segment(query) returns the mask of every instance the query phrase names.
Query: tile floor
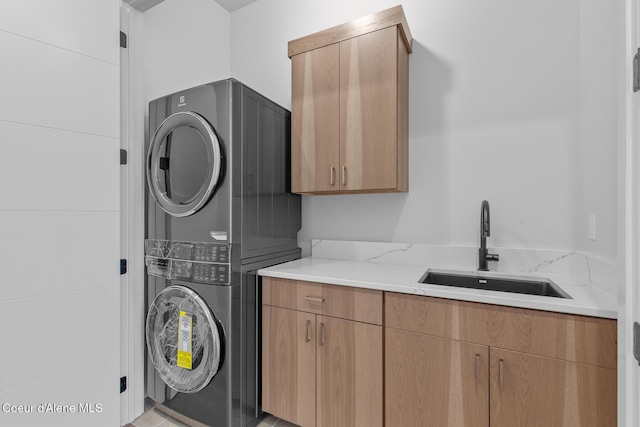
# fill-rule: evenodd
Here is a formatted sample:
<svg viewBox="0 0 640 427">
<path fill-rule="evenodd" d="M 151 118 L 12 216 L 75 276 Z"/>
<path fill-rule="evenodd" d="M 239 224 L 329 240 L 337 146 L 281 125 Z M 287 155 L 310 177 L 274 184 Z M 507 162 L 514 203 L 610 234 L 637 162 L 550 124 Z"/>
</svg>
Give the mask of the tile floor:
<svg viewBox="0 0 640 427">
<path fill-rule="evenodd" d="M 205 425 L 188 419 L 166 408 L 159 409 L 154 402 L 145 401 L 145 412 L 139 417 L 131 423 L 128 424 L 124 427 L 205 427 Z M 257 427 L 297 427 L 295 425 L 267 414 L 263 420 L 259 423 Z"/>
</svg>

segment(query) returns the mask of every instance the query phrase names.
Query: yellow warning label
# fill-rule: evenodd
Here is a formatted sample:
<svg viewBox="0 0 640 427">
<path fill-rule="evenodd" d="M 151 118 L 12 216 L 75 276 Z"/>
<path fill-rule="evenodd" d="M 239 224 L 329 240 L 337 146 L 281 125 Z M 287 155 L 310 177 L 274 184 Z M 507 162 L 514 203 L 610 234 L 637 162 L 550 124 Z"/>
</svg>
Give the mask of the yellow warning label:
<svg viewBox="0 0 640 427">
<path fill-rule="evenodd" d="M 183 311 L 180 311 L 178 342 L 178 351 L 177 366 L 191 370 L 192 368 L 192 317 Z"/>
</svg>

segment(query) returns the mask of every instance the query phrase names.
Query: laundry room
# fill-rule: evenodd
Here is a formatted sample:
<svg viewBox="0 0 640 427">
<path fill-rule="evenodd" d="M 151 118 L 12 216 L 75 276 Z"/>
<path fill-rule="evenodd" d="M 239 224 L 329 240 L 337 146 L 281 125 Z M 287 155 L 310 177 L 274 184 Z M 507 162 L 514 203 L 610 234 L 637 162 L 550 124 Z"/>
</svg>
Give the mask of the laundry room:
<svg viewBox="0 0 640 427">
<path fill-rule="evenodd" d="M 640 101 L 640 60 L 633 58 L 640 43 L 640 0 L 605 2 L 597 0 L 370 0 L 64 0 L 55 3 L 25 0 L 0 4 L 0 45 L 4 54 L 0 122 L 5 158 L 0 233 L 3 273 L 1 298 L 0 425 L 220 427 L 560 425 L 636 427 L 640 421 L 640 344 L 639 240 L 640 208 Z"/>
</svg>

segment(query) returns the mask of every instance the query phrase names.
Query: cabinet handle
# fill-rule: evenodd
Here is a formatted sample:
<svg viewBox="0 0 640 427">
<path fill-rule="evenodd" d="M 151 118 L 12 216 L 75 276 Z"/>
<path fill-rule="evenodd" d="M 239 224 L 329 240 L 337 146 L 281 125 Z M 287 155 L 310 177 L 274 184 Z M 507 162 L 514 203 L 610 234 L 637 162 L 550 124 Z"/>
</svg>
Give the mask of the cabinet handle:
<svg viewBox="0 0 640 427">
<path fill-rule="evenodd" d="M 306 323 L 305 340 L 306 342 L 310 342 L 311 341 L 310 332 L 311 321 L 307 319 Z"/>
<path fill-rule="evenodd" d="M 322 346 L 324 345 L 324 323 L 321 323 L 320 326 L 320 341 L 319 345 Z"/>
<path fill-rule="evenodd" d="M 475 369 L 476 367 L 476 372 L 475 370 L 476 376 L 476 384 L 480 384 L 480 376 L 481 362 L 481 358 L 479 354 L 476 354 L 475 360 L 476 364 Z"/>
<path fill-rule="evenodd" d="M 345 184 L 346 186 L 346 166 L 343 166 L 342 169 L 342 175 L 341 177 L 343 187 Z"/>
<path fill-rule="evenodd" d="M 318 297 L 307 296 L 303 297 L 304 300 L 317 303 L 323 303 L 325 299 L 321 297 Z"/>
<path fill-rule="evenodd" d="M 504 383 L 504 361 L 501 359 L 500 358 L 499 365 L 499 381 L 500 389 L 503 389 Z"/>
<path fill-rule="evenodd" d="M 332 165 L 330 168 L 330 185 L 333 186 L 335 184 L 334 179 L 335 168 Z"/>
</svg>

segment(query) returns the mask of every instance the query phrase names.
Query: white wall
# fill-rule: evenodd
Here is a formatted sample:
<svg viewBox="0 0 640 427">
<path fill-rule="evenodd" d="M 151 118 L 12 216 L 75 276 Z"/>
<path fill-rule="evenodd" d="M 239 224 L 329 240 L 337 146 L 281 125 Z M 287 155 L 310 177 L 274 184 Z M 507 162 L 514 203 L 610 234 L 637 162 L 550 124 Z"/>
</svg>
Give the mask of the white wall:
<svg viewBox="0 0 640 427">
<path fill-rule="evenodd" d="M 0 214 L 0 265 L 2 269 L 0 304 L 0 407 L 0 425 L 23 426 L 118 426 L 120 413 L 118 390 L 120 363 L 119 318 L 119 168 L 119 1 L 60 0 L 55 2 L 24 0 L 17 2 L 0 2 L 0 50 L 3 54 L 0 84 L 0 131 L 2 152 Z M 39 403 L 63 405 L 79 409 L 79 404 L 101 404 L 101 413 L 6 413 L 6 405 L 34 405 L 36 410 Z"/>
<path fill-rule="evenodd" d="M 617 190 L 618 178 L 617 157 L 618 135 L 620 118 L 624 116 L 624 97 L 619 89 L 620 85 L 618 77 L 621 73 L 620 57 L 627 54 L 624 50 L 624 2 L 603 2 L 599 0 L 581 0 L 580 16 L 581 20 L 580 37 L 580 133 L 578 149 L 579 202 L 576 218 L 576 229 L 577 246 L 581 250 L 608 260 L 616 261 L 618 196 Z M 590 214 L 596 215 L 596 228 L 597 240 L 593 241 L 588 238 L 588 218 Z"/>
<path fill-rule="evenodd" d="M 298 238 L 307 249 L 311 238 L 473 245 L 477 243 L 480 203 L 483 198 L 491 202 L 492 234 L 488 244 L 499 247 L 589 250 L 616 261 L 616 100 L 606 88 L 615 85 L 616 72 L 607 62 L 615 50 L 616 19 L 614 2 L 567 0 L 545 0 L 536 2 L 441 0 L 406 0 L 402 2 L 414 40 L 414 52 L 410 57 L 410 192 L 406 194 L 339 196 L 303 196 L 303 229 Z M 287 41 L 396 5 L 397 0 L 353 1 L 325 0 L 319 1 L 261 0 L 231 14 L 231 74 L 286 107 L 290 107 L 290 61 L 286 55 Z M 586 218 L 589 213 L 598 214 L 598 241 L 587 244 L 577 238 L 586 236 Z"/>
<path fill-rule="evenodd" d="M 620 4 L 595 0 L 546 0 L 534 2 L 447 0 L 405 0 L 402 4 L 414 38 L 414 52 L 410 57 L 410 190 L 408 194 L 303 196 L 303 228 L 298 238 L 308 254 L 310 238 L 387 241 L 461 245 L 477 245 L 480 201 L 485 198 L 491 202 L 492 228 L 491 247 L 581 250 L 613 263 L 617 257 L 617 190 L 616 139 L 618 135 L 617 63 L 623 14 Z M 290 105 L 290 61 L 286 54 L 288 41 L 398 4 L 396 0 L 353 1 L 325 0 L 261 0 L 228 14 L 213 2 L 168 0 L 145 13 L 145 95 L 148 99 L 231 75 L 289 109 Z M 597 215 L 597 242 L 587 239 L 587 215 Z M 190 18 L 194 24 L 180 33 L 166 29 Z M 224 22 L 230 31 L 229 45 L 224 44 Z M 190 40 L 198 40 L 198 51 L 189 48 Z M 215 53 L 211 57 L 199 54 L 203 49 Z M 230 62 L 225 62 L 224 50 L 228 48 Z M 187 73 L 178 63 L 190 64 Z M 204 15 L 209 23 L 197 24 Z"/>
<path fill-rule="evenodd" d="M 143 70 L 143 77 L 145 104 L 145 111 L 148 111 L 148 102 L 162 96 L 199 85 L 231 77 L 230 70 L 230 14 L 216 2 L 212 0 L 166 0 L 144 13 Z"/>
</svg>

